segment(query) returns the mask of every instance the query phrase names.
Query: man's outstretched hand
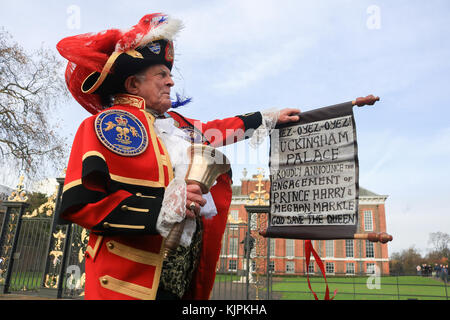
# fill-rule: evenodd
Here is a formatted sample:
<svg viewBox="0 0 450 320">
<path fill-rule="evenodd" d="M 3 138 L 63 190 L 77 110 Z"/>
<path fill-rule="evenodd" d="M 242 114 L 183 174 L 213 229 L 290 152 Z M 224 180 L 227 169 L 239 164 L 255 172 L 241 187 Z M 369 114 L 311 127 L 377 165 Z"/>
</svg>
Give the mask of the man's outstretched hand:
<svg viewBox="0 0 450 320">
<path fill-rule="evenodd" d="M 280 110 L 278 118 L 277 124 L 282 124 L 292 122 L 298 122 L 300 119 L 300 115 L 299 117 L 300 111 L 299 109 L 291 108 L 286 108 L 281 110 Z"/>
</svg>

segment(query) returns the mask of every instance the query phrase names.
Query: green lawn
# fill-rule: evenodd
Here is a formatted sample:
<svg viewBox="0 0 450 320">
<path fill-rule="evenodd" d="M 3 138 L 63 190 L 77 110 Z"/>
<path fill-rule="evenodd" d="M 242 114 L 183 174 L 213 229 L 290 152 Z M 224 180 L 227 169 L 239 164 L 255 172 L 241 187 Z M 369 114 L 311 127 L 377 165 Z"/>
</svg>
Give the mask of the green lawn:
<svg viewBox="0 0 450 320">
<path fill-rule="evenodd" d="M 444 283 L 433 278 L 427 278 L 415 276 L 385 277 L 381 277 L 379 283 L 379 287 L 375 281 L 370 282 L 375 288 L 369 289 L 367 282 L 370 277 L 327 277 L 330 293 L 330 297 L 337 288 L 336 300 L 403 300 L 408 299 L 431 300 L 445 300 L 450 293 L 450 288 L 446 287 Z M 272 286 L 272 295 L 274 299 L 289 300 L 310 300 L 314 298 L 308 287 L 306 276 L 304 277 L 274 278 Z M 325 290 L 325 283 L 323 277 L 311 277 L 311 286 L 321 300 L 324 298 Z"/>
<path fill-rule="evenodd" d="M 11 276 L 10 283 L 10 291 L 21 291 L 25 289 L 27 290 L 35 290 L 39 289 L 41 284 L 42 278 L 42 272 L 36 272 L 13 272 Z M 0 283 L 4 283 L 5 278 L 1 278 Z"/>
<path fill-rule="evenodd" d="M 235 281 L 239 281 L 241 278 L 242 277 L 235 274 L 216 274 L 215 282 L 224 282 Z"/>
</svg>

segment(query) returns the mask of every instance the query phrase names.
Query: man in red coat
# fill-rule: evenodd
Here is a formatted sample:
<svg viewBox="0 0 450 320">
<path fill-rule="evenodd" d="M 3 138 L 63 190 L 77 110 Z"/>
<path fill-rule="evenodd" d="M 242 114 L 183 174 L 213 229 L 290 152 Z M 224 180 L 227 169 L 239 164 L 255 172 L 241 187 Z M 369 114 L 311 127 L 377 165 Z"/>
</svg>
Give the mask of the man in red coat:
<svg viewBox="0 0 450 320">
<path fill-rule="evenodd" d="M 85 34 L 62 39 L 56 47 L 69 62 L 66 71 L 66 82 L 74 98 L 93 115 L 81 123 L 73 142 L 64 185 L 60 214 L 62 221 L 76 223 L 91 231 L 86 253 L 85 299 L 208 299 L 212 289 L 231 198 L 231 172 L 221 175 L 208 194 L 203 195 L 199 187 L 184 181 L 188 163 L 186 149 L 193 142 L 219 146 L 245 139 L 250 129 L 267 128 L 268 117 L 259 112 L 204 123 L 186 118 L 175 112 L 167 112 L 171 108 L 170 91 L 174 83 L 170 74 L 174 59 L 173 39 L 181 27 L 181 22 L 159 13 L 144 16 L 137 25 L 126 31 L 112 29 L 96 34 Z M 173 225 L 187 218 L 180 247 L 173 253 L 164 259 L 164 240 Z M 283 109 L 274 115 L 273 124 L 298 120 L 298 109 Z M 211 138 L 207 133 L 211 128 L 220 133 Z"/>
</svg>

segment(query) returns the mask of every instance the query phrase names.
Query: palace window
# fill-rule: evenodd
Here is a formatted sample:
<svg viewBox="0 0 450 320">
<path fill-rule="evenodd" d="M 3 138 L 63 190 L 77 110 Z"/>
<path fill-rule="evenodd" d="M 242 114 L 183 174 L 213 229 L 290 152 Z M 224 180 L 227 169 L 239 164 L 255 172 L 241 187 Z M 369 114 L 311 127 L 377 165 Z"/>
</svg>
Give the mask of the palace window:
<svg viewBox="0 0 450 320">
<path fill-rule="evenodd" d="M 237 260 L 229 260 L 229 271 L 236 271 L 237 269 Z"/>
<path fill-rule="evenodd" d="M 325 265 L 325 270 L 327 274 L 334 274 L 335 270 L 334 272 L 334 263 L 328 262 L 326 262 Z"/>
<path fill-rule="evenodd" d="M 370 210 L 365 210 L 364 213 L 364 230 L 367 231 L 373 231 L 373 222 L 372 211 Z"/>
<path fill-rule="evenodd" d="M 374 244 L 368 240 L 366 240 L 366 257 L 369 258 L 374 258 Z"/>
<path fill-rule="evenodd" d="M 295 265 L 294 261 L 286 261 L 286 273 L 294 273 L 295 271 Z"/>
<path fill-rule="evenodd" d="M 238 254 L 238 238 L 234 237 L 233 237 L 229 239 L 229 255 L 237 256 Z"/>
<path fill-rule="evenodd" d="M 270 243 L 270 256 L 275 256 L 275 245 L 276 243 L 274 238 L 271 238 L 269 239 Z"/>
<path fill-rule="evenodd" d="M 366 268 L 366 270 L 367 274 L 375 274 L 375 264 L 373 263 L 367 263 Z"/>
<path fill-rule="evenodd" d="M 273 272 L 271 273 L 275 272 L 275 265 L 274 261 L 270 261 L 269 264 L 269 272 Z"/>
<path fill-rule="evenodd" d="M 233 221 L 236 222 L 239 220 L 239 210 L 233 209 L 235 210 L 230 210 L 230 214 Z"/>
<path fill-rule="evenodd" d="M 353 263 L 346 263 L 346 274 L 355 274 L 355 264 Z"/>
<path fill-rule="evenodd" d="M 345 245 L 346 257 L 354 257 L 354 244 L 353 240 L 351 240 L 347 239 L 346 241 L 345 239 Z"/>
<path fill-rule="evenodd" d="M 315 272 L 314 265 L 314 261 L 310 261 L 307 272 L 311 274 L 313 274 Z"/>
<path fill-rule="evenodd" d="M 294 252 L 294 240 L 292 239 L 286 239 L 286 257 L 293 257 L 295 255 Z"/>
<path fill-rule="evenodd" d="M 334 257 L 334 240 L 326 240 L 326 257 Z"/>
</svg>

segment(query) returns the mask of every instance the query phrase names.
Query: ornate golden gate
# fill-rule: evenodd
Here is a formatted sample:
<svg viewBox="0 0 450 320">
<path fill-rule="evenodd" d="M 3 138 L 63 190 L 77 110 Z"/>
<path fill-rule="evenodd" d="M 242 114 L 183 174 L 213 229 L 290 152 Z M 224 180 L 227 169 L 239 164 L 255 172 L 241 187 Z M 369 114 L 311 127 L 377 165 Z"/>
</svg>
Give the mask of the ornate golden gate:
<svg viewBox="0 0 450 320">
<path fill-rule="evenodd" d="M 17 188 L 3 204 L 7 208 L 0 224 L 0 293 L 9 293 L 44 296 L 58 298 L 82 298 L 84 294 L 84 254 L 89 235 L 86 230 L 76 225 L 57 225 L 55 214 L 59 205 L 64 178 L 57 178 L 59 186 L 53 195 L 49 197 L 48 202 L 42 205 L 31 213 L 26 211 L 28 206 L 27 197 L 23 189 L 23 179 L 22 176 Z"/>
<path fill-rule="evenodd" d="M 269 196 L 268 191 L 264 190 L 262 181 L 264 176 L 262 169 L 258 169 L 260 173 L 256 176 L 259 182 L 255 185 L 256 189 L 251 192 L 245 206 L 247 215 L 246 219 L 242 219 L 234 220 L 230 214 L 226 227 L 222 241 L 222 247 L 217 268 L 217 273 L 211 298 L 213 300 L 266 300 L 271 299 L 271 284 L 273 267 L 270 260 L 271 244 L 270 240 L 261 236 L 258 231 L 267 228 L 267 220 L 269 208 Z"/>
</svg>

